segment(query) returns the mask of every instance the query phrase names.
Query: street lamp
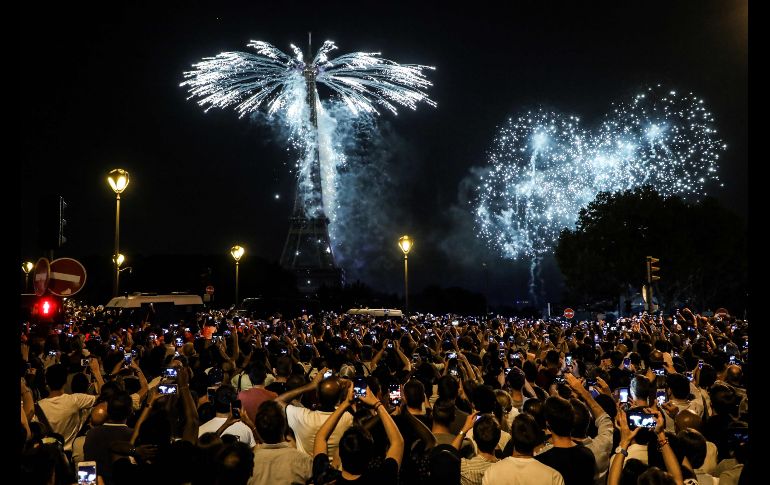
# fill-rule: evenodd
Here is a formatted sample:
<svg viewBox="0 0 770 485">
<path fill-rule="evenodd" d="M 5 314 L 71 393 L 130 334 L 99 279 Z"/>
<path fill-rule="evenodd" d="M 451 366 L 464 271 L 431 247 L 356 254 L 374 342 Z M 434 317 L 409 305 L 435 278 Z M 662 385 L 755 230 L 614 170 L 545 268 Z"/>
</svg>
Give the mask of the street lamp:
<svg viewBox="0 0 770 485">
<path fill-rule="evenodd" d="M 239 281 L 239 261 L 245 252 L 244 248 L 238 245 L 236 245 L 231 248 L 230 253 L 235 261 L 235 302 L 236 306 L 238 305 Z"/>
<path fill-rule="evenodd" d="M 125 189 L 129 182 L 129 176 L 128 172 L 122 169 L 114 169 L 108 173 L 108 182 L 113 191 L 116 193 L 116 207 L 115 232 L 114 255 L 119 255 L 119 228 L 120 206 L 120 195 Z M 113 282 L 113 296 L 117 296 L 119 291 L 119 266 L 118 261 L 113 256 L 113 261 L 115 265 L 115 272 Z"/>
<path fill-rule="evenodd" d="M 34 268 L 34 264 L 31 262 L 27 261 L 22 264 L 22 271 L 24 272 L 25 276 L 25 291 L 29 291 L 29 274 L 32 270 Z"/>
<path fill-rule="evenodd" d="M 398 244 L 400 248 L 404 254 L 404 270 L 405 292 L 405 314 L 408 314 L 408 260 L 407 256 L 414 243 L 412 239 L 411 240 L 409 236 L 405 235 L 399 239 Z"/>
<path fill-rule="evenodd" d="M 121 267 L 125 261 L 125 256 L 122 254 L 117 254 L 117 260 L 113 254 L 113 262 L 116 266 L 117 270 L 116 272 L 119 284 L 119 277 L 120 273 L 127 270 L 132 274 L 132 267 L 128 267 L 122 268 Z"/>
</svg>

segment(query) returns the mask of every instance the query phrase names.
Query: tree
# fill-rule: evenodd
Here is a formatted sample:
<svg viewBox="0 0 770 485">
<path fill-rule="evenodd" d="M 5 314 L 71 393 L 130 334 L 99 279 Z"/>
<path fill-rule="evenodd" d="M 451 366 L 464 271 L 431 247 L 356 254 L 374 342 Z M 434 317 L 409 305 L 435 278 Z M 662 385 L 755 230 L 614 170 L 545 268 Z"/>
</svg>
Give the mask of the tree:
<svg viewBox="0 0 770 485">
<path fill-rule="evenodd" d="M 690 205 L 678 197 L 665 198 L 648 186 L 630 191 L 599 194 L 593 202 L 580 211 L 575 230 L 562 230 L 555 252 L 556 259 L 565 278 L 568 294 L 573 300 L 588 302 L 604 298 L 616 302 L 619 295 L 639 292 L 646 279 L 645 256 L 660 258 L 660 280 L 655 287 L 655 292 L 664 309 L 681 302 L 701 309 L 723 306 L 737 310 L 744 308 L 747 283 L 746 232 L 744 223 L 737 215 L 720 206 L 714 198 L 708 198 Z"/>
</svg>

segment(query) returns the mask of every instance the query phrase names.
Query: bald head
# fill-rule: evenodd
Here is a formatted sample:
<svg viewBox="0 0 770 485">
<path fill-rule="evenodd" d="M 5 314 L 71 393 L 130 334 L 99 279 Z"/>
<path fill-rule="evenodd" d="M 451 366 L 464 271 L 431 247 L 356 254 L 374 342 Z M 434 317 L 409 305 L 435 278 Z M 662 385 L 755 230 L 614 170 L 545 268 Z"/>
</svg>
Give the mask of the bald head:
<svg viewBox="0 0 770 485">
<path fill-rule="evenodd" d="M 318 394 L 321 411 L 333 411 L 339 401 L 342 389 L 342 384 L 339 378 L 334 376 L 323 380 L 318 384 Z"/>
<path fill-rule="evenodd" d="M 91 421 L 94 426 L 101 425 L 107 420 L 108 416 L 107 410 L 108 406 L 107 402 L 101 402 L 92 408 L 91 413 Z"/>
<path fill-rule="evenodd" d="M 725 372 L 725 381 L 730 384 L 736 386 L 740 386 L 742 378 L 742 370 L 740 366 L 736 365 L 729 365 Z"/>
<path fill-rule="evenodd" d="M 700 432 L 702 423 L 700 416 L 691 411 L 686 409 L 679 412 L 675 418 L 675 422 L 676 432 L 678 433 L 689 428 L 695 429 Z"/>
</svg>

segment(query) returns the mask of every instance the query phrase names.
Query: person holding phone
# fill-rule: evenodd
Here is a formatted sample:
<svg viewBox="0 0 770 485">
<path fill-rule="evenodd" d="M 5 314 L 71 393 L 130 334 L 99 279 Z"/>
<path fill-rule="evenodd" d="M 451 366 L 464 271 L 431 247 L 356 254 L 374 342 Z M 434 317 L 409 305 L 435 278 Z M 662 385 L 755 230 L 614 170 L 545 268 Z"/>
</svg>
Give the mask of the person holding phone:
<svg viewBox="0 0 770 485">
<path fill-rule="evenodd" d="M 351 385 L 346 392 L 346 397 L 339 406 L 319 429 L 314 441 L 313 456 L 313 480 L 316 485 L 355 483 L 367 484 L 374 483 L 397 483 L 399 469 L 402 461 L 404 449 L 404 441 L 395 423 L 384 405 L 376 398 L 367 386 L 367 395 L 357 400 L 362 404 L 374 409 L 383 424 L 389 444 L 384 460 L 376 469 L 366 469 L 371 460 L 374 447 L 371 436 L 368 431 L 359 426 L 349 427 L 342 436 L 339 445 L 339 454 L 342 471 L 334 469 L 331 465 L 328 453 L 328 439 L 337 426 L 340 420 L 354 402 L 353 389 Z"/>
<path fill-rule="evenodd" d="M 130 441 L 134 430 L 125 424 L 133 412 L 133 405 L 131 396 L 125 391 L 118 391 L 107 401 L 107 421 L 103 424 L 92 427 L 86 435 L 83 447 L 84 460 L 95 462 L 99 473 L 107 484 L 112 483 L 112 463 L 118 457 L 109 450 L 112 442 L 123 442 Z"/>
<path fill-rule="evenodd" d="M 234 388 L 229 385 L 223 385 L 216 389 L 214 403 L 215 417 L 199 426 L 198 433 L 199 437 L 208 432 L 217 432 L 222 425 L 234 414 L 233 404 L 237 402 L 237 395 Z M 224 430 L 223 434 L 235 435 L 241 443 L 247 444 L 252 449 L 256 444 L 256 440 L 252 431 L 248 426 L 241 421 L 237 421 Z"/>
</svg>

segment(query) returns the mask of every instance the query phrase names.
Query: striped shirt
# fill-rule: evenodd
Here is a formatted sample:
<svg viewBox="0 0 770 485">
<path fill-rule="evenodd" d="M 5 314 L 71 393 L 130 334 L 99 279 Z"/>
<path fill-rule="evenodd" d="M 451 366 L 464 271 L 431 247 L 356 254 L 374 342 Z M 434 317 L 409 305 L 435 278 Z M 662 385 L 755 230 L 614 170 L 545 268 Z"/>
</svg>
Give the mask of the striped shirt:
<svg viewBox="0 0 770 485">
<path fill-rule="evenodd" d="M 481 485 L 483 476 L 486 471 L 493 463 L 480 455 L 477 455 L 470 459 L 461 458 L 461 485 Z"/>
</svg>

